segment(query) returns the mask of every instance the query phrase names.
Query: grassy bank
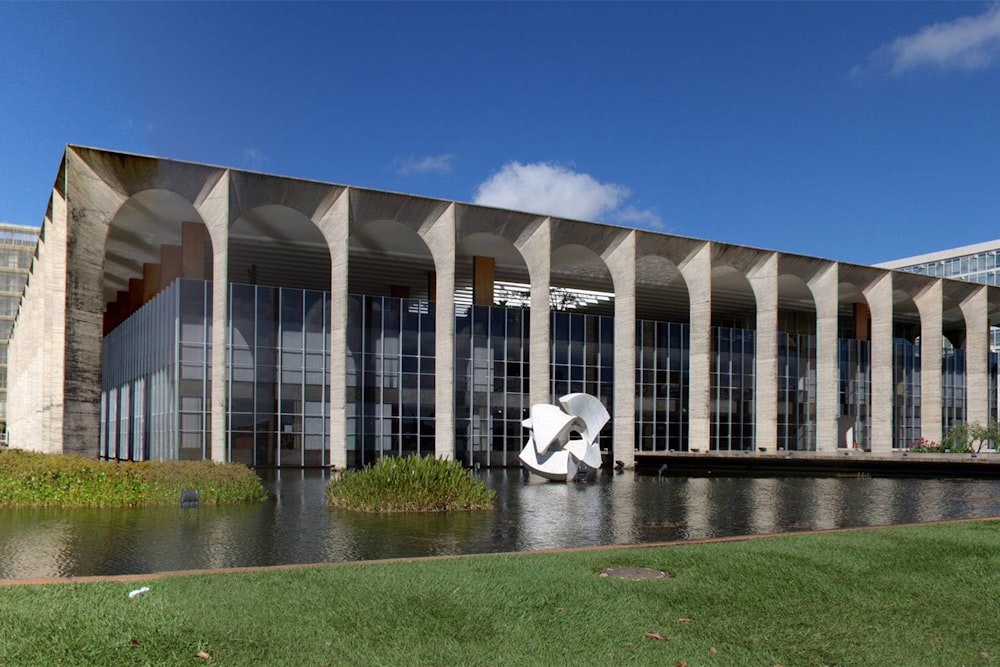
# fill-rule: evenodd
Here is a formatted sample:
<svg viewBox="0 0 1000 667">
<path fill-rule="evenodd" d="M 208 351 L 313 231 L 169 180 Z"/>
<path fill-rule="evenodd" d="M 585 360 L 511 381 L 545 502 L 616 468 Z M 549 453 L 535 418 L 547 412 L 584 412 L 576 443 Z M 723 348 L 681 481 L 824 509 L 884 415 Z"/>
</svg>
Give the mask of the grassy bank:
<svg viewBox="0 0 1000 667">
<path fill-rule="evenodd" d="M 336 508 L 368 512 L 426 512 L 492 509 L 495 493 L 481 481 L 471 476 L 460 461 L 439 459 L 431 456 L 407 456 L 403 457 L 386 457 L 360 470 L 343 472 L 328 485 L 326 494 L 329 505 Z"/>
<path fill-rule="evenodd" d="M 668 547 L 472 557 L 434 561 L 357 564 L 262 572 L 169 577 L 144 581 L 0 587 L 0 665 L 204 664 L 201 651 L 219 665 L 406 665 L 419 664 L 522 665 L 543 664 L 608 665 L 987 665 L 1000 661 L 1000 520 Z M 669 571 L 670 580 L 628 581 L 595 575 L 610 565 L 641 565 Z M 129 600 L 127 590 L 149 585 L 149 593 Z"/>
<path fill-rule="evenodd" d="M 17 450 L 0 449 L 0 507 L 12 508 L 23 507 L 130 507 L 177 504 L 183 488 L 199 489 L 200 502 L 206 504 L 224 504 L 259 501 L 266 498 L 266 493 L 258 477 L 247 467 L 236 464 L 218 464 L 202 461 L 181 461 L 121 463 L 94 460 L 76 456 L 53 455 Z"/>
</svg>

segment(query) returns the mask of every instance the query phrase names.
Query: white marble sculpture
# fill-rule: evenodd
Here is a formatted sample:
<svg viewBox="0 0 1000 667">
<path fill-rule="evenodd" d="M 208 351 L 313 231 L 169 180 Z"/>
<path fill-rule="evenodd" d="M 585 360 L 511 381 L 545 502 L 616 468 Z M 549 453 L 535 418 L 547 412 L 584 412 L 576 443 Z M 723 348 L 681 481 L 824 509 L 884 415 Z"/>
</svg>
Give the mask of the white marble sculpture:
<svg viewBox="0 0 1000 667">
<path fill-rule="evenodd" d="M 600 431 L 610 419 L 610 414 L 598 399 L 588 394 L 575 393 L 562 396 L 558 401 L 561 407 L 547 404 L 536 404 L 531 407 L 529 419 L 523 420 L 523 426 L 530 431 L 528 440 L 519 457 L 526 467 L 534 473 L 551 480 L 568 481 L 576 475 L 581 463 L 592 469 L 600 468 L 601 456 L 597 441 Z"/>
</svg>

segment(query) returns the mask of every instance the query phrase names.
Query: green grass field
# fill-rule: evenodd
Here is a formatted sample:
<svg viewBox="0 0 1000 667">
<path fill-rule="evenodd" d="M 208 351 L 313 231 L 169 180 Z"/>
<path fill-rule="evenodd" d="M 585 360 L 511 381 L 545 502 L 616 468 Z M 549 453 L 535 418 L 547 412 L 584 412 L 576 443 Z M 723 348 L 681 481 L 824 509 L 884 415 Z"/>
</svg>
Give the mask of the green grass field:
<svg viewBox="0 0 1000 667">
<path fill-rule="evenodd" d="M 0 664 L 5 665 L 614 665 L 1000 665 L 1000 521 L 993 520 L 674 546 L 468 557 L 429 561 L 331 565 L 282 570 L 152 578 L 147 581 L 0 586 Z M 669 580 L 629 581 L 596 575 L 611 565 L 641 565 L 669 571 Z M 145 584 L 151 591 L 131 600 L 126 592 Z"/>
</svg>

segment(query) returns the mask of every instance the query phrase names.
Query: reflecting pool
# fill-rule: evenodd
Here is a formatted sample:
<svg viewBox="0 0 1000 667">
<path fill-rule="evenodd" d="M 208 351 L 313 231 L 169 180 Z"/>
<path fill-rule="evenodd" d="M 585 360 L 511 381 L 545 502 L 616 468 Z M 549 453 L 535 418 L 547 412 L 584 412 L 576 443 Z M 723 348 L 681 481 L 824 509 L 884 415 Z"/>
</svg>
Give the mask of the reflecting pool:
<svg viewBox="0 0 1000 667">
<path fill-rule="evenodd" d="M 327 510 L 323 495 L 326 479 L 320 471 L 262 471 L 273 500 L 257 506 L 53 511 L 49 510 L 4 510 L 0 533 L 0 578 L 102 575 L 205 568 L 250 566 L 543 549 L 547 548 L 630 543 L 917 522 L 945 519 L 1000 516 L 1000 480 L 864 478 L 744 477 L 654 477 L 603 474 L 589 482 L 564 484 L 530 481 L 518 470 L 486 470 L 479 474 L 498 493 L 495 512 L 436 514 L 370 515 Z"/>
</svg>

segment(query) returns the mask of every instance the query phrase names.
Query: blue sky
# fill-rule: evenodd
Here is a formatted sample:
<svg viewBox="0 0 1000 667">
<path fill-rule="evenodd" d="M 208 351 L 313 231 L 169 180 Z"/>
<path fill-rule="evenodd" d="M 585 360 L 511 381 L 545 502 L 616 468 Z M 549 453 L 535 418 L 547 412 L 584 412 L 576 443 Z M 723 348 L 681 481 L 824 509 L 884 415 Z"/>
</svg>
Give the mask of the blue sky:
<svg viewBox="0 0 1000 667">
<path fill-rule="evenodd" d="M 39 225 L 63 147 L 74 143 L 602 221 L 863 263 L 1000 238 L 1000 5 L 984 3 L 625 3 L 105 4 L 0 3 L 0 220 Z"/>
</svg>

